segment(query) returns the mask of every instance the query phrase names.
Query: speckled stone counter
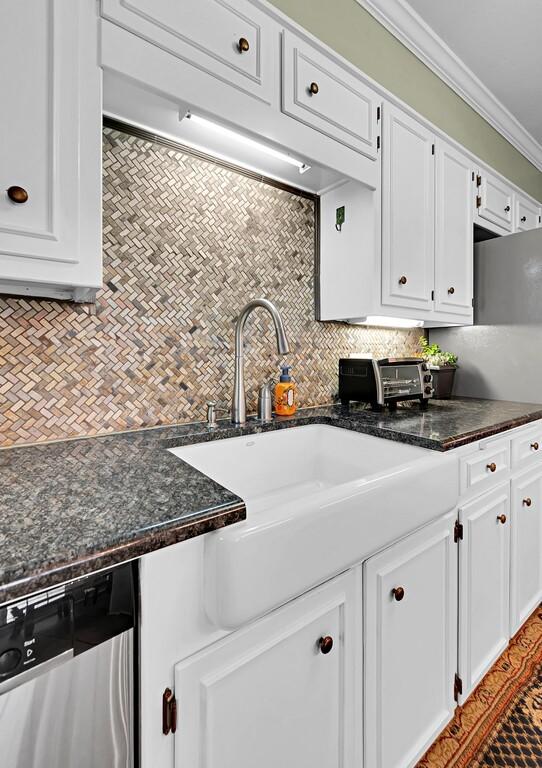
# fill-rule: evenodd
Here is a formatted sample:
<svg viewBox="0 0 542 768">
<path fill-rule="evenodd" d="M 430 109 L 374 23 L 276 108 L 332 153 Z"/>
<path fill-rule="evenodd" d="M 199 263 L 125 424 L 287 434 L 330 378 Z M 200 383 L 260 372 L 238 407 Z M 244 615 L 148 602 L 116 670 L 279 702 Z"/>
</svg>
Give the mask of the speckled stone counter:
<svg viewBox="0 0 542 768">
<path fill-rule="evenodd" d="M 281 417 L 263 427 L 252 419 L 242 430 L 224 421 L 212 432 L 203 424 L 189 424 L 107 436 L 0 450 L 0 603 L 81 575 L 131 559 L 160 548 L 245 519 L 244 501 L 165 450 L 173 446 L 313 423 L 328 424 L 436 450 L 448 450 L 542 418 L 542 405 L 468 399 L 432 402 L 425 413 L 416 406 L 403 406 L 395 412 L 375 413 L 360 406 L 329 406 L 303 410 L 293 417 Z"/>
</svg>

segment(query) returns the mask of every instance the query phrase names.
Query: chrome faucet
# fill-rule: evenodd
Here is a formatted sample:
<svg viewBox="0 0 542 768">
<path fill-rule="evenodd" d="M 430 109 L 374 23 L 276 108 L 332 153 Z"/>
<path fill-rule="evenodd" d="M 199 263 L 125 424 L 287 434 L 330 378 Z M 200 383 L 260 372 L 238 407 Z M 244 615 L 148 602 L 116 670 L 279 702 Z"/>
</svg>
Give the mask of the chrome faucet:
<svg viewBox="0 0 542 768">
<path fill-rule="evenodd" d="M 263 307 L 270 313 L 274 323 L 276 335 L 278 354 L 286 354 L 290 352 L 281 315 L 273 303 L 263 298 L 249 302 L 242 310 L 237 319 L 235 331 L 235 363 L 234 384 L 231 413 L 231 419 L 234 424 L 241 425 L 246 424 L 246 400 L 244 380 L 244 355 L 243 336 L 245 323 L 251 312 L 258 307 Z"/>
</svg>

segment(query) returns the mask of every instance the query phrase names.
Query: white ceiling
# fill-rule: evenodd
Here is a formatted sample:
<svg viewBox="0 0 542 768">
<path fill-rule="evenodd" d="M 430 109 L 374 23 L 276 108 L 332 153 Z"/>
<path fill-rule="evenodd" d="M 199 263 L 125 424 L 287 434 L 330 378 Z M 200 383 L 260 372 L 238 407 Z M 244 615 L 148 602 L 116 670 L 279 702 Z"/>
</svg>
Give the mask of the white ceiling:
<svg viewBox="0 0 542 768">
<path fill-rule="evenodd" d="M 497 129 L 542 171 L 542 0 L 357 0 Z"/>
<path fill-rule="evenodd" d="M 409 0 L 409 4 L 467 66 L 489 89 L 532 135 L 542 145 L 542 0 L 455 0 L 451 2 L 430 0 Z"/>
</svg>

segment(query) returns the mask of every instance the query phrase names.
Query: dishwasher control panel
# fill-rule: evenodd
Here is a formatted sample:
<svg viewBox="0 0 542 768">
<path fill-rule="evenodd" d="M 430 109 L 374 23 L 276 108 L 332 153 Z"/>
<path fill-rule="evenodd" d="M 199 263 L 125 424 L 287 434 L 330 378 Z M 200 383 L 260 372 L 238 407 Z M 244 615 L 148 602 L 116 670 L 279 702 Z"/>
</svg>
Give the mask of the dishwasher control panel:
<svg viewBox="0 0 542 768">
<path fill-rule="evenodd" d="M 31 675 L 31 670 L 62 656 L 77 655 L 134 626 L 135 604 L 133 565 L 129 564 L 97 574 L 90 575 L 64 585 L 47 590 L 9 604 L 0 608 L 0 694 L 5 682 L 21 674 Z"/>
</svg>

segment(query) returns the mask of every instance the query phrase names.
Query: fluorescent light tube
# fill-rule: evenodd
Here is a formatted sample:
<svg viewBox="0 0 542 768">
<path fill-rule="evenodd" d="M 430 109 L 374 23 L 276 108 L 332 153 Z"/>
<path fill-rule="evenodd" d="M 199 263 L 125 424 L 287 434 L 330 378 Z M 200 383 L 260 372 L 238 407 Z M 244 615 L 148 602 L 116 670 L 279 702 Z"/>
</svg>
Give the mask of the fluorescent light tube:
<svg viewBox="0 0 542 768">
<path fill-rule="evenodd" d="M 301 175 L 309 170 L 311 166 L 300 160 L 290 155 L 275 149 L 267 145 L 254 140 L 210 120 L 189 112 L 184 117 L 195 123 L 203 126 L 207 129 L 211 129 L 235 142 L 254 149 L 257 152 L 266 154 L 296 167 Z"/>
<path fill-rule="evenodd" d="M 369 315 L 363 320 L 357 320 L 352 322 L 359 325 L 376 326 L 394 328 L 410 328 L 423 327 L 425 321 L 402 318 L 374 315 Z"/>
</svg>

